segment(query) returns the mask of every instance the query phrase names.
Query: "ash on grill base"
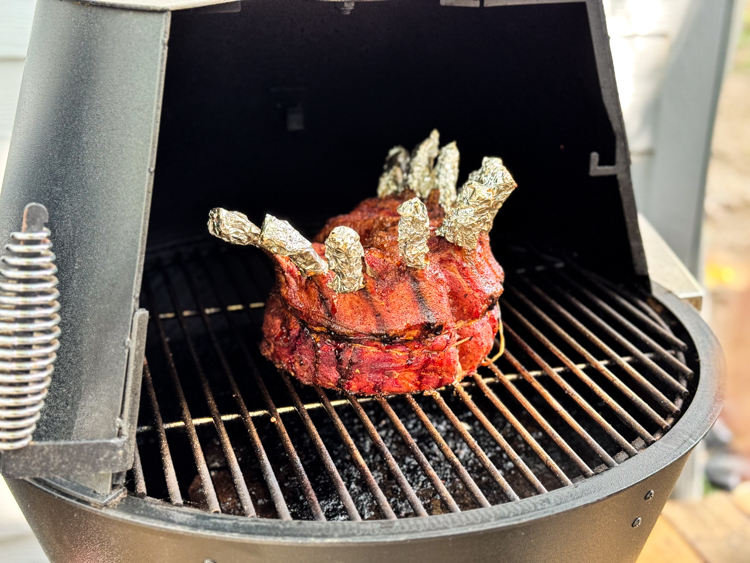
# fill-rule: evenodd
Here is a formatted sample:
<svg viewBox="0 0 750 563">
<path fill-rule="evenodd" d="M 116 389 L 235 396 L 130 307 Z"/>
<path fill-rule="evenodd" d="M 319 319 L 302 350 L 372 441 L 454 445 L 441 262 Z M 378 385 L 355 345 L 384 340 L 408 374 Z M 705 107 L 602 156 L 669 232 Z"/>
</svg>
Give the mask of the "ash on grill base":
<svg viewBox="0 0 750 563">
<path fill-rule="evenodd" d="M 267 518 L 351 520 L 413 517 L 475 509 L 544 493 L 613 468 L 660 438 L 685 408 L 685 391 L 693 388 L 682 352 L 686 346 L 651 306 L 569 265 L 525 252 L 521 258 L 537 267 L 508 267 L 508 291 L 502 299 L 508 354 L 455 387 L 430 395 L 353 399 L 328 391 L 304 387 L 277 371 L 257 351 L 264 309 L 249 304 L 263 300 L 273 280 L 266 263 L 251 263 L 247 253 L 211 248 L 182 249 L 152 258 L 143 285 L 153 322 L 147 350 L 148 364 L 138 439 L 139 457 L 128 484 L 134 493 L 206 510 Z M 176 393 L 176 382 L 182 389 L 184 404 Z"/>
</svg>

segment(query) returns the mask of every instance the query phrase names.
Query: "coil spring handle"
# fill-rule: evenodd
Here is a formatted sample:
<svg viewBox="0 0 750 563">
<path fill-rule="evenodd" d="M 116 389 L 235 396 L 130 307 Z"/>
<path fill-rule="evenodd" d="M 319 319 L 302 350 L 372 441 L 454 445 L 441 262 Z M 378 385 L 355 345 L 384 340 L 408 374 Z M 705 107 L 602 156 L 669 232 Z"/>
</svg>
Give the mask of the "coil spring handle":
<svg viewBox="0 0 750 563">
<path fill-rule="evenodd" d="M 25 206 L 21 231 L 11 233 L 11 242 L 5 246 L 6 253 L 0 258 L 0 451 L 23 448 L 30 443 L 48 391 L 59 345 L 60 322 L 55 259 L 45 224 L 49 217 L 47 209 L 39 203 L 31 203 Z"/>
<path fill-rule="evenodd" d="M 44 231 L 45 225 L 49 219 L 48 211 L 45 206 L 37 203 L 28 203 L 24 210 L 22 226 L 21 232 L 39 232 Z"/>
</svg>

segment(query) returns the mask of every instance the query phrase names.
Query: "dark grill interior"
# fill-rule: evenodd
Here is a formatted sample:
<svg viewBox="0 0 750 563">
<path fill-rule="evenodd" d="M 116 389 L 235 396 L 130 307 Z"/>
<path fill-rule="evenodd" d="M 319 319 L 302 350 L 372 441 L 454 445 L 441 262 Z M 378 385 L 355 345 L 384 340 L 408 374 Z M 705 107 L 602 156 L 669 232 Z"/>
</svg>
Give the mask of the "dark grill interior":
<svg viewBox="0 0 750 563">
<path fill-rule="evenodd" d="M 454 387 L 423 395 L 357 399 L 301 385 L 272 366 L 258 353 L 264 301 L 274 280 L 270 265 L 258 251 L 200 242 L 151 253 L 144 278 L 143 301 L 151 316 L 135 465 L 127 486 L 136 495 L 215 512 L 280 519 L 392 519 L 474 509 L 546 493 L 620 465 L 660 438 L 680 415 L 695 384 L 685 343 L 672 332 L 669 318 L 644 300 L 618 289 L 573 265 L 538 253 L 516 249 L 501 261 L 507 268 L 506 292 L 501 300 L 507 348 L 504 356 Z"/>
</svg>

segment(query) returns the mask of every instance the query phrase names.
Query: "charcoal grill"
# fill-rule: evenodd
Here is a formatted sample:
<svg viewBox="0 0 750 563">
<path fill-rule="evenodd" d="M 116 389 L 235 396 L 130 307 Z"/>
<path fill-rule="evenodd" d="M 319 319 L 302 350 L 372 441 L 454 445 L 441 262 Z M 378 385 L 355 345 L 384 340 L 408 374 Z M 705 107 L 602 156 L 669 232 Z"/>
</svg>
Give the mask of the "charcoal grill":
<svg viewBox="0 0 750 563">
<path fill-rule="evenodd" d="M 108 0 L 85 4 L 39 0 L 0 208 L 0 226 L 16 232 L 21 210 L 31 200 L 46 204 L 60 272 L 61 347 L 50 392 L 30 445 L 0 454 L 0 468 L 52 560 L 290 561 L 477 560 L 635 560 L 694 445 L 715 420 L 721 401 L 721 354 L 713 336 L 692 308 L 649 281 L 630 185 L 627 151 L 600 1 L 467 1 L 340 3 L 265 0 L 209 6 L 199 0 Z M 248 210 L 251 219 L 273 210 L 311 235 L 329 215 L 344 211 L 374 190 L 381 157 L 394 142 L 418 141 L 433 125 L 460 142 L 466 172 L 486 154 L 501 154 L 521 186 L 498 216 L 491 243 L 508 276 L 501 303 L 507 350 L 459 384 L 424 395 L 356 398 L 302 385 L 267 362 L 257 350 L 265 301 L 274 278 L 269 264 L 257 251 L 216 245 L 203 234 L 206 210 L 218 204 Z"/>
</svg>

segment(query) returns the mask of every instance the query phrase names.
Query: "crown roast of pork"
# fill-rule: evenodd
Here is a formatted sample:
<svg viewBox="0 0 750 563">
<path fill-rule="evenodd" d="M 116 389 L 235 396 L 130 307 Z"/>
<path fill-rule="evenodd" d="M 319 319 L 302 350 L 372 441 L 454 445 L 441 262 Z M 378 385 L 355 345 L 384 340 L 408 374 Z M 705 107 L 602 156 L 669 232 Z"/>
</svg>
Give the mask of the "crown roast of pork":
<svg viewBox="0 0 750 563">
<path fill-rule="evenodd" d="M 277 281 L 266 304 L 261 351 L 269 360 L 304 383 L 359 394 L 391 394 L 424 391 L 454 383 L 475 370 L 492 349 L 500 323 L 498 299 L 503 290 L 504 272 L 491 253 L 488 235 L 496 213 L 516 185 L 499 158 L 487 157 L 457 193 L 459 153 L 454 142 L 440 148 L 437 130 L 410 153 L 400 146 L 389 151 L 375 198 L 366 199 L 348 214 L 332 217 L 311 243 L 286 222 L 268 214 L 260 228 L 248 221 L 246 215 L 217 208 L 210 211 L 209 231 L 230 243 L 259 246 L 273 258 Z"/>
</svg>

